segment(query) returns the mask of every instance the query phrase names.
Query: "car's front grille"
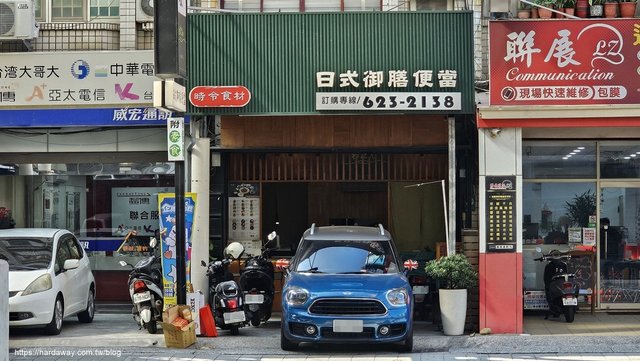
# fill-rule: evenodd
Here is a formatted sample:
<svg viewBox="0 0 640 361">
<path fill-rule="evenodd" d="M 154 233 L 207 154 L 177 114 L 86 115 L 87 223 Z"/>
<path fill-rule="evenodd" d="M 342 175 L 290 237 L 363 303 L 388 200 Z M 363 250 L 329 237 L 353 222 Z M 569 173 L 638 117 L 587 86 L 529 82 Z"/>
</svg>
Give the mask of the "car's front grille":
<svg viewBox="0 0 640 361">
<path fill-rule="evenodd" d="M 372 299 L 354 299 L 343 298 L 339 299 L 321 299 L 314 302 L 309 309 L 309 313 L 323 315 L 384 315 L 387 311 L 384 305 L 380 301 Z"/>
<path fill-rule="evenodd" d="M 375 328 L 371 327 L 367 327 L 363 328 L 363 332 L 334 332 L 331 327 L 322 327 L 321 330 L 321 334 L 323 338 L 332 339 L 370 339 L 374 338 Z"/>
</svg>

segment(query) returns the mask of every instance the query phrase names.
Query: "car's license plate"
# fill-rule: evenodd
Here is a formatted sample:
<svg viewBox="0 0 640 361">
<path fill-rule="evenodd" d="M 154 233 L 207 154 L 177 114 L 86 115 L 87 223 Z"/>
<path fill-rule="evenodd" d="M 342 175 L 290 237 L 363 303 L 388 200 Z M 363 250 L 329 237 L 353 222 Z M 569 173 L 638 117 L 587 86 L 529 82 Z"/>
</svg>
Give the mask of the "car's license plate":
<svg viewBox="0 0 640 361">
<path fill-rule="evenodd" d="M 264 301 L 264 295 L 260 294 L 246 294 L 245 297 L 245 303 L 248 304 L 262 304 Z"/>
<path fill-rule="evenodd" d="M 569 297 L 571 298 L 564 298 L 562 299 L 564 307 L 565 306 L 576 306 L 578 305 L 577 298 L 573 297 Z"/>
<path fill-rule="evenodd" d="M 223 314 L 224 322 L 227 324 L 235 323 L 240 322 L 244 322 L 245 320 L 245 315 L 244 311 L 237 311 L 235 312 L 227 312 Z"/>
<path fill-rule="evenodd" d="M 134 303 L 138 303 L 150 300 L 151 298 L 150 293 L 149 291 L 145 291 L 147 292 L 135 293 L 133 295 L 133 299 Z"/>
<path fill-rule="evenodd" d="M 429 292 L 429 286 L 413 286 L 413 293 L 414 295 L 419 294 L 428 294 Z"/>
<path fill-rule="evenodd" d="M 333 332 L 363 332 L 363 320 L 333 320 Z"/>
</svg>

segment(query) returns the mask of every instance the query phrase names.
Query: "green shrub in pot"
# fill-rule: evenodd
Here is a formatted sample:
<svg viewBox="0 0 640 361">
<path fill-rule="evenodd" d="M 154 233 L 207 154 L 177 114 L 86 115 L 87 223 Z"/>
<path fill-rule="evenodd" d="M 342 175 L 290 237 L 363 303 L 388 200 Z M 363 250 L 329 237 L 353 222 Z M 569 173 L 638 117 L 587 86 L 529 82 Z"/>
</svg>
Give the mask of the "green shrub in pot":
<svg viewBox="0 0 640 361">
<path fill-rule="evenodd" d="M 463 254 L 454 254 L 427 262 L 425 269 L 426 274 L 433 279 L 439 281 L 439 288 L 444 289 L 468 289 L 476 286 L 478 279 L 478 273 Z"/>
</svg>

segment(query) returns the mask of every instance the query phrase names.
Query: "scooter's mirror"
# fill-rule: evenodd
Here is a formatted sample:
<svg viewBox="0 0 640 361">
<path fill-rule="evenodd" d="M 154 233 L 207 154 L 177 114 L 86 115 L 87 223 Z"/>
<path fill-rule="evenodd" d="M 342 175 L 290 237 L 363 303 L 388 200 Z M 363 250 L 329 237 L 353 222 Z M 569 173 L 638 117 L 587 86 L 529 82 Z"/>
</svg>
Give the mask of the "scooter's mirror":
<svg viewBox="0 0 640 361">
<path fill-rule="evenodd" d="M 277 234 L 275 231 L 271 232 L 267 237 L 267 238 L 269 241 L 273 241 L 276 238 Z"/>
<path fill-rule="evenodd" d="M 207 265 L 204 260 L 201 260 L 201 266 L 202 266 L 206 267 Z"/>
<path fill-rule="evenodd" d="M 118 262 L 120 263 L 119 264 L 124 267 L 127 266 L 127 262 L 126 262 L 122 260 Z"/>
<path fill-rule="evenodd" d="M 157 239 L 155 237 L 151 237 L 150 242 L 149 240 L 149 245 L 151 248 L 155 248 L 157 244 Z"/>
<path fill-rule="evenodd" d="M 542 251 L 541 247 L 536 247 L 535 249 L 537 253 L 542 253 Z"/>
</svg>

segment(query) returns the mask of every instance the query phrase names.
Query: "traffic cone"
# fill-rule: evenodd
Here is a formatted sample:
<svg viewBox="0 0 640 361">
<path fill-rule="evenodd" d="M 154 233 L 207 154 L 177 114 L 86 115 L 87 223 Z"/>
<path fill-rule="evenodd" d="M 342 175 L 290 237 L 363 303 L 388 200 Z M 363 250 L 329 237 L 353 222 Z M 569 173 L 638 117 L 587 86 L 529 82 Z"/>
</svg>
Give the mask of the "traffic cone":
<svg viewBox="0 0 640 361">
<path fill-rule="evenodd" d="M 215 323 L 211 310 L 209 306 L 205 305 L 204 307 L 200 308 L 199 312 L 201 332 L 202 336 L 211 337 L 217 337 L 218 335 L 217 329 Z"/>
</svg>

